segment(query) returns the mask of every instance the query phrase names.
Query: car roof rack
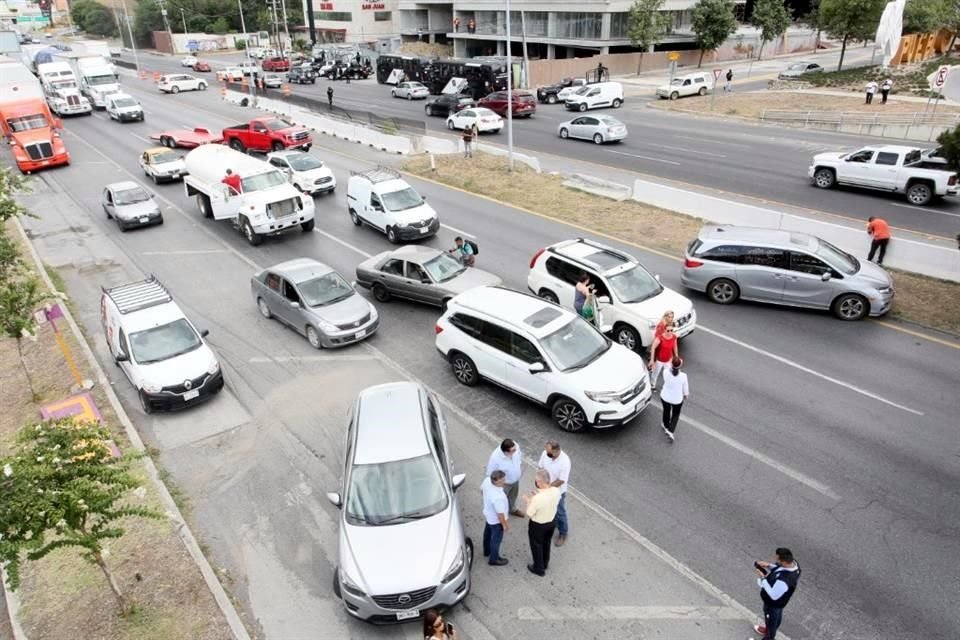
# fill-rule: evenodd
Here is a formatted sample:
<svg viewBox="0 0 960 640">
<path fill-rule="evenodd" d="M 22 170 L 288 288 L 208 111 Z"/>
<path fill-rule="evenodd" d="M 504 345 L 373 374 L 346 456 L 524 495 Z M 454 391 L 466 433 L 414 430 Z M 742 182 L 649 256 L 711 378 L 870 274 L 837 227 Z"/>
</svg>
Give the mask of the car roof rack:
<svg viewBox="0 0 960 640">
<path fill-rule="evenodd" d="M 381 165 L 378 165 L 376 168 L 360 171 L 351 170 L 351 175 L 363 177 L 374 183 L 378 183 L 402 178 L 400 172 L 392 168 Z"/>
<path fill-rule="evenodd" d="M 121 314 L 126 314 L 155 306 L 172 302 L 172 297 L 166 288 L 152 275 L 144 280 L 121 285 L 108 289 L 103 287 L 103 292 L 112 300 Z"/>
</svg>

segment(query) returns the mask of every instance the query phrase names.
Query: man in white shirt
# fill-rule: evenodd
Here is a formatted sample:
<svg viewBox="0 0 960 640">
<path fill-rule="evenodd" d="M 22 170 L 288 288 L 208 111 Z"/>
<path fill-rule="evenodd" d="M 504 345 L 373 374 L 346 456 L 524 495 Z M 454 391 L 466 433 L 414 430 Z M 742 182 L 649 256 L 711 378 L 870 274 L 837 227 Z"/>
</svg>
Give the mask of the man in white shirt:
<svg viewBox="0 0 960 640">
<path fill-rule="evenodd" d="M 486 470 L 486 476 L 490 476 L 496 470 L 503 471 L 506 475 L 504 490 L 508 500 L 508 505 L 513 515 L 523 517 L 523 513 L 516 508 L 519 485 L 522 474 L 522 454 L 517 443 L 508 437 L 491 453 Z"/>
<path fill-rule="evenodd" d="M 508 564 L 508 560 L 500 556 L 499 552 L 504 533 L 510 529 L 507 516 L 508 510 L 508 502 L 503 487 L 505 483 L 505 472 L 496 469 L 482 483 L 481 488 L 483 499 L 483 512 L 485 523 L 483 538 L 483 556 L 489 558 L 489 564 L 493 566 L 502 566 Z"/>
<path fill-rule="evenodd" d="M 545 443 L 545 447 L 537 465 L 549 473 L 551 485 L 559 488 L 561 495 L 556 514 L 556 528 L 558 535 L 555 541 L 555 546 L 562 546 L 566 541 L 568 534 L 568 521 L 565 504 L 565 498 L 568 486 L 571 467 L 571 462 L 569 456 L 561 450 L 560 444 L 555 440 L 550 440 Z"/>
</svg>

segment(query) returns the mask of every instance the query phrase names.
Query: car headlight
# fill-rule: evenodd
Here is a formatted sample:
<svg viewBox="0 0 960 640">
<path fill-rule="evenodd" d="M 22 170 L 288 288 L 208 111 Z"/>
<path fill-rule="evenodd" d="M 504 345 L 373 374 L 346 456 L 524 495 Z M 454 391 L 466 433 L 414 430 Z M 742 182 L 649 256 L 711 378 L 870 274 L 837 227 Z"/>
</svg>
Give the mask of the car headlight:
<svg viewBox="0 0 960 640">
<path fill-rule="evenodd" d="M 648 328 L 653 329 L 657 327 L 658 323 L 659 322 L 651 319 L 647 319 Z"/>
<path fill-rule="evenodd" d="M 324 332 L 329 333 L 337 332 L 338 328 L 333 324 L 323 320 L 318 319 L 316 322 L 317 326 Z"/>
<path fill-rule="evenodd" d="M 585 396 L 594 402 L 603 403 L 610 403 L 616 401 L 618 398 L 618 393 L 606 391 L 602 392 L 598 391 L 584 391 Z"/>
<path fill-rule="evenodd" d="M 149 394 L 156 394 L 162 392 L 162 386 L 160 385 L 147 382 L 143 384 L 143 391 Z"/>
<path fill-rule="evenodd" d="M 161 212 L 159 208 L 158 208 L 151 212 L 151 216 L 157 217 L 161 216 Z"/>
<path fill-rule="evenodd" d="M 338 572 L 341 585 L 344 590 L 357 597 L 365 597 L 365 592 L 361 589 L 352 581 L 349 578 L 341 568 Z"/>
<path fill-rule="evenodd" d="M 446 584 L 455 578 L 460 573 L 464 566 L 464 554 L 462 546 L 442 579 L 442 583 Z"/>
<path fill-rule="evenodd" d="M 372 304 L 370 304 L 370 312 L 371 320 L 376 320 L 378 317 L 378 313 L 376 307 Z"/>
<path fill-rule="evenodd" d="M 215 358 L 208 366 L 207 373 L 212 375 L 217 373 L 220 369 L 219 363 Z"/>
</svg>

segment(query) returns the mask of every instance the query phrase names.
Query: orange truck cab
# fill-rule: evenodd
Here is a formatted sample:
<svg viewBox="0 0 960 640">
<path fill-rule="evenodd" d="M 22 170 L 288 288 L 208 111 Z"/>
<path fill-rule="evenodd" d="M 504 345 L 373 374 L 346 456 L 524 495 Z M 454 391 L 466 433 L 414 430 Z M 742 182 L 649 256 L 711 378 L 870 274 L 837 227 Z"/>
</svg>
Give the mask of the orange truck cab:
<svg viewBox="0 0 960 640">
<path fill-rule="evenodd" d="M 69 164 L 70 156 L 60 135 L 63 123 L 51 113 L 47 104 L 39 81 L 21 62 L 0 56 L 0 130 L 11 150 L 17 165 L 23 174 L 55 166 Z"/>
</svg>

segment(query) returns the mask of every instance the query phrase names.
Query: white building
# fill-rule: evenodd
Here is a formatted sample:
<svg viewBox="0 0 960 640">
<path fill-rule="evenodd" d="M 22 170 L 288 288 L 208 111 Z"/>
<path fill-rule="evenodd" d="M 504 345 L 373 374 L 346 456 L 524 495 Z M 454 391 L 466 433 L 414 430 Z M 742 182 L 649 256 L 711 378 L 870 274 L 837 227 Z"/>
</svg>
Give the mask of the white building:
<svg viewBox="0 0 960 640">
<path fill-rule="evenodd" d="M 303 0 L 304 16 L 310 3 L 313 7 L 318 43 L 331 42 L 341 42 L 352 43 L 373 42 L 379 39 L 397 35 L 397 0 Z"/>
</svg>

